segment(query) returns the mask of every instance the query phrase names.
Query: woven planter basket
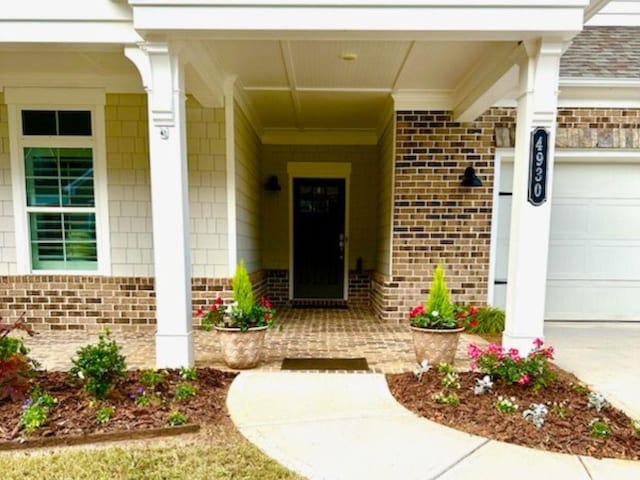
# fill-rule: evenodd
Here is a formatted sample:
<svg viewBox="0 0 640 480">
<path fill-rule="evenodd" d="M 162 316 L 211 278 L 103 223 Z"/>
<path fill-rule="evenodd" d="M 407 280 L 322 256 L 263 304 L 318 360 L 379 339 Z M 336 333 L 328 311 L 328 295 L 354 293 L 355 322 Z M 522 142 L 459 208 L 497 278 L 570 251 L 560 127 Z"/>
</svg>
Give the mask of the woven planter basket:
<svg viewBox="0 0 640 480">
<path fill-rule="evenodd" d="M 417 363 L 421 364 L 425 359 L 431 365 L 437 365 L 441 363 L 453 364 L 460 335 L 464 328 L 445 330 L 410 327 L 412 331 L 413 341 Z"/>
<path fill-rule="evenodd" d="M 217 332 L 217 334 L 225 363 L 228 367 L 236 369 L 248 369 L 257 366 L 260 361 L 265 336 L 268 326 L 249 328 L 248 332 L 233 328 L 214 327 Z"/>
</svg>

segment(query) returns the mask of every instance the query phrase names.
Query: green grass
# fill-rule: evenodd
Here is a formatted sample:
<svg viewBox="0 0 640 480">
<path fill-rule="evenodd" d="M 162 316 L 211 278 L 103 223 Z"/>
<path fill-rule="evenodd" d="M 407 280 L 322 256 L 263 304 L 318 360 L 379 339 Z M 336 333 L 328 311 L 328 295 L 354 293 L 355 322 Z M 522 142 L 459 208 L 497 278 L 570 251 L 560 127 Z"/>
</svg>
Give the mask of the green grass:
<svg viewBox="0 0 640 480">
<path fill-rule="evenodd" d="M 107 447 L 57 449 L 53 451 L 37 451 L 0 454 L 0 471 L 3 479 L 39 479 L 56 480 L 87 479 L 95 480 L 146 479 L 229 479 L 264 480 L 297 479 L 301 478 L 267 457 L 243 438 L 231 427 L 219 427 L 206 430 L 188 440 L 181 439 L 161 440 Z"/>
</svg>

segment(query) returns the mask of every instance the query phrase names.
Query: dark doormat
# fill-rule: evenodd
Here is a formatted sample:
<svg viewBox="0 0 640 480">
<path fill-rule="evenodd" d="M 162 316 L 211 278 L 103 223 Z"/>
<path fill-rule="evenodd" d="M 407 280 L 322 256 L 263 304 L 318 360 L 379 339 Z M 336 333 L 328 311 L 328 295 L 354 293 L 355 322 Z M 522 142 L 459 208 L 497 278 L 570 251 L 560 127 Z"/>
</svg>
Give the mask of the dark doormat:
<svg viewBox="0 0 640 480">
<path fill-rule="evenodd" d="M 282 363 L 281 370 L 319 370 L 354 371 L 368 371 L 369 369 L 366 358 L 363 357 L 359 358 L 285 358 Z"/>
</svg>

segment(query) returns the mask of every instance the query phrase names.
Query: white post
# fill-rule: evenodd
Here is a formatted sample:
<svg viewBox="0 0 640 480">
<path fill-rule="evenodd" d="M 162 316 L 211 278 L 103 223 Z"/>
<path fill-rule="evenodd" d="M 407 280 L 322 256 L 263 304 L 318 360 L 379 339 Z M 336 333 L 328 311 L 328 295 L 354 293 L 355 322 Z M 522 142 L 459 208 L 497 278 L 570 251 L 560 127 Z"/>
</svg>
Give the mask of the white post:
<svg viewBox="0 0 640 480">
<path fill-rule="evenodd" d="M 137 67 L 141 74 L 148 96 L 150 163 L 153 231 L 157 330 L 156 335 L 156 367 L 161 368 L 191 367 L 194 363 L 192 321 L 188 197 L 185 102 L 183 68 L 177 56 L 170 51 L 167 43 L 147 43 L 136 47 L 126 48 L 125 53 Z"/>
<path fill-rule="evenodd" d="M 503 347 L 516 348 L 526 355 L 533 347 L 533 339 L 543 337 L 547 266 L 549 243 L 555 136 L 555 127 L 557 112 L 559 66 L 563 43 L 542 40 L 526 44 L 527 56 L 520 64 L 520 94 L 518 102 L 510 240 L 505 331 L 503 335 Z M 546 195 L 543 201 L 530 203 L 530 164 L 532 145 L 532 132 L 539 127 L 548 131 L 546 178 Z M 536 163 L 536 154 L 541 154 L 539 149 L 531 159 Z M 538 148 L 543 146 L 538 142 Z"/>
</svg>

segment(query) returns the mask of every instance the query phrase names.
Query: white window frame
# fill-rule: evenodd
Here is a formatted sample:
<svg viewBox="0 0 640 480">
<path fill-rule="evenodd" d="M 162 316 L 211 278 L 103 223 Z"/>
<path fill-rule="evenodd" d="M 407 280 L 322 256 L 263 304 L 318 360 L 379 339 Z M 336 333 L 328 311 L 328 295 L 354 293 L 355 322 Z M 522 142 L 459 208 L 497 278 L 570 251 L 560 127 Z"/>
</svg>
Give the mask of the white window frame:
<svg viewBox="0 0 640 480">
<path fill-rule="evenodd" d="M 8 119 L 15 228 L 17 272 L 21 274 L 65 275 L 111 275 L 111 270 L 109 220 L 107 182 L 105 124 L 105 109 L 106 97 L 103 89 L 80 88 L 13 88 L 7 87 L 4 92 L 8 111 Z M 64 148 L 92 148 L 93 155 L 97 261 L 97 269 L 77 270 L 56 269 L 56 270 L 33 269 L 30 235 L 26 197 L 25 171 L 23 150 L 24 146 Z M 22 131 L 22 110 L 82 110 L 91 112 L 92 126 L 92 137 L 64 136 L 23 136 Z M 66 208 L 65 211 L 74 211 Z"/>
</svg>

